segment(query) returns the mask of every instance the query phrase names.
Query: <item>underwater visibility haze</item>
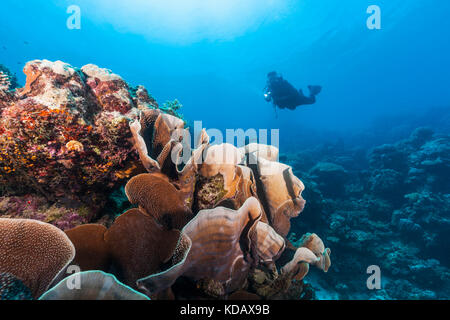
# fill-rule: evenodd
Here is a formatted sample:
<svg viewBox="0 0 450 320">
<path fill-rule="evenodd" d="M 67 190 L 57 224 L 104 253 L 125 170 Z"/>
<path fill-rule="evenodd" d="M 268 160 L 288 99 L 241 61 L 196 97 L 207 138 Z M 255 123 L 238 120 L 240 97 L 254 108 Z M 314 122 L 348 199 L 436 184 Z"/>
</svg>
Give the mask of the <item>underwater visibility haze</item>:
<svg viewBox="0 0 450 320">
<path fill-rule="evenodd" d="M 169 0 L 91 1 L 83 0 L 19 1 L 5 0 L 0 9 L 0 300 L 131 299 L 261 299 L 406 300 L 450 298 L 450 55 L 450 2 L 441 0 L 321 0 Z M 85 286 L 79 290 L 67 289 L 75 277 Z"/>
</svg>

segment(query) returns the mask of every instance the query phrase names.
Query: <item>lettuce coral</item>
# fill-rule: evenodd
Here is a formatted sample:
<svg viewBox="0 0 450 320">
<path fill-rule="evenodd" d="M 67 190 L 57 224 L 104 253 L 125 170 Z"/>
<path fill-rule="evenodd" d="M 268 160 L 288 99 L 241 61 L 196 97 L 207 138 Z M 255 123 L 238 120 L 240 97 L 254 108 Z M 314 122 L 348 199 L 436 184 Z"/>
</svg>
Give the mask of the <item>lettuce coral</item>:
<svg viewBox="0 0 450 320">
<path fill-rule="evenodd" d="M 40 297 L 39 300 L 149 300 L 149 298 L 142 294 L 137 292 L 118 281 L 113 275 L 98 271 L 88 271 L 74 274 L 66 278 L 53 288 Z M 78 290 L 70 289 L 70 284 L 78 280 L 82 285 Z"/>
</svg>

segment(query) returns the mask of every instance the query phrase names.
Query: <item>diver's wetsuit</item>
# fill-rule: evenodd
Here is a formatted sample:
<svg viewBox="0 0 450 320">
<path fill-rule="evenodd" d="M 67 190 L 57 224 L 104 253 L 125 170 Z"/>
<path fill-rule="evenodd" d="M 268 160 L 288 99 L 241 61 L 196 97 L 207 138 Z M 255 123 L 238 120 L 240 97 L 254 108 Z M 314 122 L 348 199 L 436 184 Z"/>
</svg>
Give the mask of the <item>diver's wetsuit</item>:
<svg viewBox="0 0 450 320">
<path fill-rule="evenodd" d="M 308 97 L 304 95 L 301 89 L 299 90 L 295 89 L 289 82 L 285 80 L 275 72 L 271 72 L 268 75 L 267 87 L 266 85 L 265 93 L 266 101 L 272 101 L 274 105 L 282 109 L 287 108 L 293 111 L 297 107 L 301 105 L 308 105 L 313 104 L 317 101 L 315 97 L 321 90 L 321 86 L 308 86 L 310 92 L 310 96 Z"/>
</svg>

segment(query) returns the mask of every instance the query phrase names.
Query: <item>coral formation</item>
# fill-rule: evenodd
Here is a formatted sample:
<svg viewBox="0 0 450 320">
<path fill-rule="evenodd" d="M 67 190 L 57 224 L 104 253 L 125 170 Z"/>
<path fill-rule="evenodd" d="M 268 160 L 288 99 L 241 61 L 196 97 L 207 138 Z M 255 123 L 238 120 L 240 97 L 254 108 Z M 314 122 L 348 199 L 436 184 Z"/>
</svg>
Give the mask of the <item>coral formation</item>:
<svg viewBox="0 0 450 320">
<path fill-rule="evenodd" d="M 126 185 L 125 190 L 127 197 L 132 204 L 137 204 L 141 210 L 169 229 L 182 229 L 187 222 L 192 218 L 192 214 L 190 208 L 186 206 L 179 192 L 174 186 L 161 176 L 154 174 L 141 174 L 130 179 Z"/>
<path fill-rule="evenodd" d="M 17 80 L 16 76 L 12 74 L 6 67 L 0 64 L 0 111 L 10 105 L 14 99 L 15 94 L 15 90 L 18 86 Z M 3 130 L 0 126 L 0 135 Z"/>
<path fill-rule="evenodd" d="M 160 109 L 164 112 L 168 114 L 172 115 L 178 118 L 182 119 L 183 117 L 179 112 L 179 110 L 183 107 L 181 103 L 176 99 L 172 101 L 168 101 L 161 106 Z"/>
<path fill-rule="evenodd" d="M 2 109 L 0 140 L 2 168 L 0 178 L 4 186 L 0 200 L 0 213 L 9 218 L 0 220 L 8 229 L 8 239 L 0 237 L 0 247 L 7 249 L 8 256 L 0 255 L 0 272 L 8 272 L 30 288 L 34 298 L 39 297 L 70 261 L 84 272 L 78 275 L 90 282 L 87 290 L 75 294 L 65 291 L 64 282 L 76 280 L 76 273 L 45 293 L 43 299 L 73 299 L 78 298 L 101 299 L 130 297 L 113 278 L 156 299 L 187 298 L 225 299 L 235 297 L 258 299 L 313 297 L 302 281 L 312 264 L 326 272 L 330 265 L 330 252 L 316 234 L 307 234 L 296 247 L 286 237 L 290 230 L 291 220 L 299 215 L 306 203 L 302 196 L 304 185 L 294 174 L 290 166 L 278 162 L 278 149 L 274 146 L 251 144 L 238 148 L 230 144 L 211 144 L 205 130 L 201 132 L 194 150 L 190 148 L 190 135 L 183 119 L 178 116 L 179 103 L 166 104 L 162 110 L 143 87 L 133 89 L 121 78 L 108 70 L 89 65 L 77 69 L 59 61 L 53 62 L 35 60 L 26 65 L 27 84 L 13 92 L 14 101 Z M 27 236 L 16 243 L 41 255 L 32 262 L 22 256 L 8 240 L 18 238 L 26 226 Z M 103 208 L 127 208 L 127 203 L 136 206 L 119 215 L 99 210 Z M 65 234 L 48 224 L 31 220 L 16 219 L 24 217 L 49 222 L 65 230 Z M 111 291 L 103 292 L 101 288 L 105 283 L 112 284 Z M 42 274 L 43 259 L 52 266 Z M 6 261 L 20 261 L 21 265 L 11 265 Z M 24 274 L 19 266 L 26 266 L 29 273 Z"/>
<path fill-rule="evenodd" d="M 148 297 L 126 286 L 118 281 L 113 275 L 98 271 L 88 271 L 86 272 L 76 273 L 66 278 L 39 298 L 39 300 L 149 300 Z M 75 289 L 71 288 L 76 286 L 77 281 L 80 285 L 80 288 Z"/>
<path fill-rule="evenodd" d="M 0 65 L 0 92 L 11 91 L 18 87 L 18 84 L 16 76 L 9 71 L 6 67 L 1 64 Z"/>
<path fill-rule="evenodd" d="M 250 240 L 254 243 L 258 243 L 256 248 L 258 257 L 260 263 L 268 263 L 272 262 L 278 258 L 282 253 L 285 248 L 285 242 L 282 236 L 277 233 L 271 226 L 264 222 L 258 221 L 255 227 L 255 231 L 251 235 L 252 239 Z"/>
<path fill-rule="evenodd" d="M 135 208 L 128 211 L 118 217 L 109 229 L 99 224 L 84 224 L 65 232 L 76 248 L 76 255 L 74 259 L 74 264 L 79 266 L 83 271 L 94 270 L 100 270 L 114 273 L 119 280 L 130 286 L 135 287 L 138 279 L 160 270 L 162 265 L 169 260 L 177 244 L 180 234 L 178 230 L 169 230 L 165 229 L 153 219 L 140 210 Z"/>
<path fill-rule="evenodd" d="M 88 222 L 90 217 L 89 210 L 87 207 L 83 206 L 76 208 L 69 208 L 57 203 L 49 203 L 47 199 L 41 196 L 31 194 L 27 194 L 22 196 L 8 196 L 0 197 L 0 216 L 4 218 L 22 218 L 33 219 L 53 224 L 62 230 L 66 230 Z"/>
<path fill-rule="evenodd" d="M 22 196 L 29 194 L 43 197 L 49 202 L 81 216 L 81 211 L 85 212 L 85 217 L 89 222 L 101 210 L 111 189 L 115 188 L 122 184 L 138 170 L 140 165 L 136 154 L 132 151 L 132 136 L 127 122 L 136 118 L 140 108 L 154 108 L 158 105 L 149 99 L 142 101 L 145 96 L 143 88 L 134 89 L 118 76 L 104 69 L 91 65 L 78 69 L 59 61 L 35 60 L 26 64 L 24 71 L 27 77 L 26 86 L 11 91 L 7 88 L 0 88 L 2 106 L 0 110 L 0 191 L 2 196 Z M 8 94 L 10 99 L 3 98 L 3 94 Z"/>
<path fill-rule="evenodd" d="M 257 158 L 257 178 L 261 183 L 262 187 L 260 191 L 264 193 L 263 197 L 266 199 L 266 210 L 270 223 L 277 232 L 283 236 L 286 237 L 290 229 L 290 219 L 298 216 L 305 206 L 305 201 L 301 195 L 304 189 L 304 185 L 297 177 L 293 175 L 292 168 L 284 164 L 278 162 L 267 160 L 263 158 Z"/>
<path fill-rule="evenodd" d="M 76 249 L 76 254 L 73 263 L 81 268 L 81 270 L 108 270 L 111 263 L 111 259 L 107 244 L 104 239 L 107 229 L 105 226 L 98 224 L 84 224 L 86 225 L 81 225 L 66 231 L 66 234 Z"/>
<path fill-rule="evenodd" d="M 116 272 L 118 276 L 126 284 L 136 288 L 136 281 L 150 274 L 161 270 L 163 264 L 169 261 L 180 237 L 180 233 L 177 229 L 168 230 L 163 227 L 152 218 L 147 216 L 137 209 L 131 209 L 117 219 L 105 234 L 105 238 L 112 261 L 112 267 Z"/>
<path fill-rule="evenodd" d="M 302 246 L 304 239 L 294 234 L 311 229 L 326 235 L 325 240 L 332 244 L 333 252 L 340 257 L 329 273 L 315 281 L 313 285 L 327 291 L 326 297 L 334 297 L 342 299 L 440 299 L 450 297 L 450 266 L 448 237 L 450 226 L 448 215 L 450 211 L 449 178 L 450 137 L 446 135 L 437 135 L 427 128 L 418 128 L 407 138 L 394 143 L 372 147 L 364 152 L 360 149 L 340 146 L 321 146 L 292 155 L 284 155 L 296 173 L 301 176 L 306 185 L 305 196 L 308 200 L 301 225 L 294 222 L 293 231 L 288 237 L 296 246 Z M 382 290 L 369 291 L 364 284 L 367 279 L 366 267 L 374 264 L 381 267 L 383 282 Z M 336 185 L 336 175 L 317 174 L 317 164 L 332 163 L 326 167 L 339 168 L 341 192 L 330 192 Z M 356 161 L 347 161 L 359 157 L 366 155 L 364 159 Z"/>
<path fill-rule="evenodd" d="M 47 290 L 50 285 L 57 277 L 68 265 L 73 259 L 75 255 L 75 249 L 73 245 L 66 235 L 60 230 L 52 225 L 29 219 L 12 219 L 0 218 L 0 272 L 4 273 L 8 273 L 20 280 L 30 289 L 34 298 L 38 297 Z"/>
<path fill-rule="evenodd" d="M 176 261 L 167 271 L 139 280 L 137 285 L 151 293 L 156 293 L 171 286 L 179 276 L 183 276 L 198 280 L 205 278 L 215 280 L 225 286 L 224 292 L 229 293 L 241 287 L 250 268 L 249 259 L 244 256 L 250 252 L 244 252 L 239 241 L 240 238 L 248 242 L 252 228 L 261 216 L 261 210 L 258 201 L 254 198 L 249 198 L 239 211 L 220 207 L 200 211 L 197 215 L 182 231 L 183 237 L 178 244 L 176 251 L 181 257 L 180 261 Z"/>
</svg>

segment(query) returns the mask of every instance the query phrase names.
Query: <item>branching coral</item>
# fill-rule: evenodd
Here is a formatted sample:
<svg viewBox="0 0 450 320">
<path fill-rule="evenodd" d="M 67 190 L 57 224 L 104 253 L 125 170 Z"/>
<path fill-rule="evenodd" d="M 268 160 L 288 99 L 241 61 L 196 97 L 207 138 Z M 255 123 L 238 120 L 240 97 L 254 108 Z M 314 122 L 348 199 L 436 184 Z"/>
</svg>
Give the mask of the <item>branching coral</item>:
<svg viewBox="0 0 450 320">
<path fill-rule="evenodd" d="M 15 93 L 15 88 L 18 87 L 17 78 L 4 66 L 0 63 L 0 113 L 3 107 L 4 108 L 8 106 L 14 100 L 16 92 Z M 0 135 L 5 130 L 0 125 Z"/>
<path fill-rule="evenodd" d="M 172 101 L 168 101 L 161 106 L 160 109 L 164 112 L 166 113 L 174 116 L 181 119 L 183 118 L 179 111 L 182 107 L 182 104 L 176 99 Z"/>
</svg>

